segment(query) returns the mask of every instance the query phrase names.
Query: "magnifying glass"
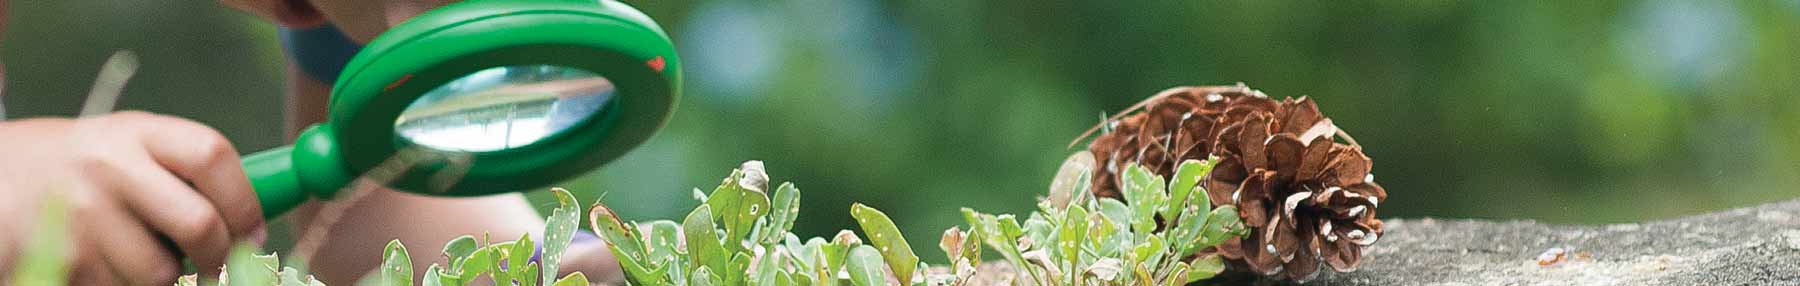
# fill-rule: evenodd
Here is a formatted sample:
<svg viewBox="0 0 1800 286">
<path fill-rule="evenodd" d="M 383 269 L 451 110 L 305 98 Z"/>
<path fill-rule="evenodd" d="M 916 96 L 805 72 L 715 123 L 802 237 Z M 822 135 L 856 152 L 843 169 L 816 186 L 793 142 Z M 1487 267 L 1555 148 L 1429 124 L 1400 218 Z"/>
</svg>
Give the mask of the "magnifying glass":
<svg viewBox="0 0 1800 286">
<path fill-rule="evenodd" d="M 302 131 L 295 144 L 248 155 L 242 161 L 261 202 L 265 218 L 278 216 L 311 198 L 331 198 L 341 188 L 401 150 L 418 149 L 463 155 L 468 161 L 460 167 L 439 161 L 410 167 L 386 186 L 408 192 L 444 196 L 476 196 L 536 188 L 577 176 L 615 158 L 644 141 L 665 122 L 680 93 L 679 61 L 669 38 L 652 19 L 624 3 L 607 0 L 470 0 L 437 8 L 417 16 L 378 36 L 351 59 L 333 87 L 327 121 Z M 454 166 L 463 175 L 450 186 L 430 186 L 431 175 Z"/>
</svg>

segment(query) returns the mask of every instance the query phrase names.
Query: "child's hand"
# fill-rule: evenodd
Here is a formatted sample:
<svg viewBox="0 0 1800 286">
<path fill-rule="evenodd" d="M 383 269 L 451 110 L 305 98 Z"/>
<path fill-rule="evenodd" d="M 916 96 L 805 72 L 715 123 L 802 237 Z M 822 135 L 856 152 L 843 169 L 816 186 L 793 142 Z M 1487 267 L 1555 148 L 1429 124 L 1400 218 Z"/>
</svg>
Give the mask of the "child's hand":
<svg viewBox="0 0 1800 286">
<path fill-rule="evenodd" d="M 264 233 L 262 211 L 233 146 L 215 130 L 192 121 L 140 112 L 123 112 L 105 116 L 76 119 L 36 119 L 0 122 L 0 282 L 10 274 L 16 256 L 37 219 L 38 208 L 50 193 L 67 202 L 73 250 L 72 285 L 128 284 L 133 285 L 171 285 L 180 273 L 180 257 L 189 257 L 202 272 L 216 273 L 234 242 L 248 238 L 259 243 Z"/>
</svg>

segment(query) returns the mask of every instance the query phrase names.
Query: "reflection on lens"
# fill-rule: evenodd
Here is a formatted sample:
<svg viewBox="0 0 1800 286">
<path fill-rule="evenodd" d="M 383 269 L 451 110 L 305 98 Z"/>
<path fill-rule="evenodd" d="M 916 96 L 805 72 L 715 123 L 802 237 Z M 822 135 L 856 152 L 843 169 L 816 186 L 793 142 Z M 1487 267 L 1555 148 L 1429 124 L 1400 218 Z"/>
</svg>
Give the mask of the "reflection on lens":
<svg viewBox="0 0 1800 286">
<path fill-rule="evenodd" d="M 426 93 L 406 108 L 395 122 L 396 133 L 414 143 L 439 150 L 474 152 L 493 151 L 528 145 L 575 126 L 594 114 L 610 101 L 615 92 L 613 84 L 602 76 L 575 68 L 547 65 L 521 65 L 497 67 L 481 70 L 451 81 Z"/>
</svg>

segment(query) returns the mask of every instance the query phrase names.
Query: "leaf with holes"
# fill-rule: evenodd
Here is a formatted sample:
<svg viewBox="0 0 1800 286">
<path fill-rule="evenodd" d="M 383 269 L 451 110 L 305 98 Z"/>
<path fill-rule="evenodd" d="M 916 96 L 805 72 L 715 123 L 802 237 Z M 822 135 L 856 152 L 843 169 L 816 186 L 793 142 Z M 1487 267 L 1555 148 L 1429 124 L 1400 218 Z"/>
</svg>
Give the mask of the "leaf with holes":
<svg viewBox="0 0 1800 286">
<path fill-rule="evenodd" d="M 761 244 L 771 244 L 779 243 L 785 233 L 790 231 L 798 215 L 800 202 L 799 190 L 791 183 L 783 183 L 776 190 L 768 218 L 769 222 L 761 232 L 762 236 L 759 240 Z"/>
<path fill-rule="evenodd" d="M 1151 233 L 1157 228 L 1156 217 L 1163 205 L 1167 203 L 1168 195 L 1165 191 L 1165 184 L 1162 178 L 1137 165 L 1131 165 L 1121 177 L 1121 189 L 1132 211 L 1132 217 L 1131 221 L 1133 231 L 1137 233 Z"/>
<path fill-rule="evenodd" d="M 539 258 L 542 271 L 541 281 L 555 281 L 561 261 L 561 256 L 571 242 L 574 234 L 578 229 L 580 221 L 580 204 L 573 194 L 561 188 L 552 188 L 552 192 L 558 200 L 559 206 L 551 211 L 551 215 L 547 218 L 544 232 L 543 251 Z"/>
<path fill-rule="evenodd" d="M 766 215 L 770 204 L 768 196 L 761 190 L 744 188 L 739 182 L 745 178 L 745 172 L 738 170 L 734 170 L 729 178 L 722 182 L 707 199 L 706 205 L 711 207 L 712 218 L 725 228 L 725 241 L 734 242 L 744 240 L 757 220 Z M 733 251 L 744 251 L 743 246 L 737 243 L 728 243 L 724 246 Z"/>
<path fill-rule="evenodd" d="M 600 202 L 594 202 L 589 213 L 591 227 L 596 234 L 606 242 L 618 248 L 622 251 L 613 253 L 613 255 L 624 256 L 629 256 L 640 261 L 644 261 L 643 248 L 639 241 L 640 239 L 635 232 L 635 228 L 627 224 L 606 205 Z"/>
<path fill-rule="evenodd" d="M 385 248 L 383 255 L 385 258 L 378 271 L 380 279 L 380 285 L 397 286 L 411 286 L 413 277 L 412 264 L 409 256 L 404 246 L 397 239 L 389 242 Z M 235 282 L 232 284 L 243 285 L 264 285 L 268 283 L 250 283 L 240 284 Z M 234 272 L 233 276 L 237 276 Z"/>
<path fill-rule="evenodd" d="M 703 266 L 713 269 L 724 269 L 730 261 L 730 257 L 725 248 L 720 242 L 713 222 L 711 209 L 709 205 L 701 205 L 688 215 L 683 224 L 683 230 L 690 258 L 690 267 L 696 268 Z"/>
<path fill-rule="evenodd" d="M 1211 210 L 1210 202 L 1193 202 L 1189 196 L 1207 199 L 1204 190 L 1195 189 L 1199 183 L 1213 168 L 1214 160 L 1201 161 L 1197 160 L 1186 160 L 1179 165 L 1172 176 L 1168 191 L 1171 202 L 1161 210 L 1163 218 L 1175 218 L 1190 205 L 1202 208 L 1202 212 Z"/>
<path fill-rule="evenodd" d="M 851 214 L 869 237 L 871 243 L 879 250 L 901 285 L 911 285 L 913 270 L 919 259 L 889 217 L 880 211 L 871 207 L 857 203 L 852 206 Z"/>
</svg>

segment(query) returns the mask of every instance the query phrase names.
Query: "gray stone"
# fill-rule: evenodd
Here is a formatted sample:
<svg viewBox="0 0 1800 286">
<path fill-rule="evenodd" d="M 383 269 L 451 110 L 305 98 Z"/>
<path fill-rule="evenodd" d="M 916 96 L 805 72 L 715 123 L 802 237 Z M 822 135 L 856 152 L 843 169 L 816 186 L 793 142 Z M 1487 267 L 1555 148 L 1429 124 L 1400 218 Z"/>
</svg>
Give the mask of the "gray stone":
<svg viewBox="0 0 1800 286">
<path fill-rule="evenodd" d="M 1670 220 L 1616 225 L 1556 225 L 1525 221 L 1493 221 L 1458 219 L 1385 219 L 1386 235 L 1365 253 L 1365 260 L 1358 271 L 1333 274 L 1329 269 L 1303 284 L 1310 285 L 1800 285 L 1800 217 L 1800 199 Z M 979 281 L 1004 281 L 1010 270 L 1003 262 L 984 263 Z M 1210 282 L 1217 284 L 1281 284 L 1240 275 Z M 1563 249 L 1560 260 L 1552 249 Z"/>
</svg>

